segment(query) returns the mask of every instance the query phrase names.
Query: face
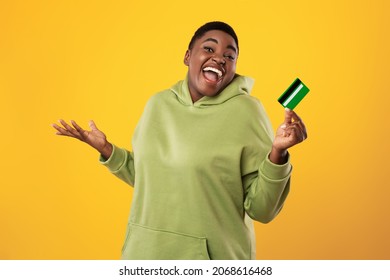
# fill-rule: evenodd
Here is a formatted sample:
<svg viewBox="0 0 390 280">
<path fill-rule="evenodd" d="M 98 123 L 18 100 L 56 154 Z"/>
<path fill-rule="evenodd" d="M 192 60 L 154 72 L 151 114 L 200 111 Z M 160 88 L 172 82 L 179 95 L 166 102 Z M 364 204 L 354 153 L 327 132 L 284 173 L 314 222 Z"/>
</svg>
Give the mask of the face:
<svg viewBox="0 0 390 280">
<path fill-rule="evenodd" d="M 231 82 L 235 75 L 236 69 L 236 64 L 238 55 L 237 50 L 237 46 L 233 38 L 228 34 L 219 30 L 210 30 L 194 42 L 192 49 L 188 50 L 185 55 L 184 62 L 188 67 L 188 85 L 193 102 L 195 102 L 204 96 L 212 97 L 217 95 Z"/>
</svg>

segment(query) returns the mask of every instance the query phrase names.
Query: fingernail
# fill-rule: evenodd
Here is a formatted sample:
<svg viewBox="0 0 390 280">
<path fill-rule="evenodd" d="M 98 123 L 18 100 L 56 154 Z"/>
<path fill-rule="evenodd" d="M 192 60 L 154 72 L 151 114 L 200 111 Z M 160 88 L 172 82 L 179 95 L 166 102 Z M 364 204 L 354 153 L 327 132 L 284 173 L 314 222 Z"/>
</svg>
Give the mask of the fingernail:
<svg viewBox="0 0 390 280">
<path fill-rule="evenodd" d="M 285 111 L 290 112 L 292 110 L 290 109 L 286 107 L 285 106 Z"/>
<path fill-rule="evenodd" d="M 281 127 L 281 128 L 285 129 L 283 128 L 286 128 L 286 124 L 282 124 Z"/>
</svg>

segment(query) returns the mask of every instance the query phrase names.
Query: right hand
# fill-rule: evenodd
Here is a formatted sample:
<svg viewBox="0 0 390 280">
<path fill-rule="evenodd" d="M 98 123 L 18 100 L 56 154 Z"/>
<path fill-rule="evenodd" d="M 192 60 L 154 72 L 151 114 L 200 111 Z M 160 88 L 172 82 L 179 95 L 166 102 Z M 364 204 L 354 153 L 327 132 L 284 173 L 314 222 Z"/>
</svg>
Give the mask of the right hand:
<svg viewBox="0 0 390 280">
<path fill-rule="evenodd" d="M 57 129 L 56 135 L 72 137 L 86 143 L 97 150 L 97 151 L 101 153 L 104 158 L 107 159 L 111 156 L 112 150 L 112 144 L 108 142 L 106 136 L 103 132 L 98 129 L 93 121 L 89 121 L 89 126 L 91 130 L 89 131 L 82 129 L 76 122 L 72 120 L 71 123 L 73 127 L 67 123 L 63 120 L 59 120 L 63 127 L 56 124 L 52 124 L 53 128 Z"/>
</svg>

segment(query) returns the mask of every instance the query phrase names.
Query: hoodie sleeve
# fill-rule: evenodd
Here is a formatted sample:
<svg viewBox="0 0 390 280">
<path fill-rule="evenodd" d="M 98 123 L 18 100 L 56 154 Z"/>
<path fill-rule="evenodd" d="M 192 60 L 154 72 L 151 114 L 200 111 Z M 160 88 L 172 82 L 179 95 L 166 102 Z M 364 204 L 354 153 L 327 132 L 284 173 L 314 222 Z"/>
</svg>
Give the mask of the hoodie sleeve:
<svg viewBox="0 0 390 280">
<path fill-rule="evenodd" d="M 273 129 L 264 109 L 258 100 L 256 111 L 252 111 L 252 120 L 250 128 L 251 132 L 249 137 L 250 143 L 242 156 L 242 162 L 241 166 L 242 172 L 242 181 L 245 193 L 244 207 L 248 215 L 253 219 L 263 223 L 267 223 L 274 219 L 280 211 L 289 192 L 292 167 L 290 163 L 289 154 L 287 163 L 280 165 L 272 163 L 269 159 L 269 154 L 271 150 L 274 137 Z"/>
<path fill-rule="evenodd" d="M 134 158 L 133 153 L 126 150 L 122 148 L 118 148 L 117 146 L 113 145 L 113 151 L 109 159 L 105 160 L 101 155 L 99 160 L 102 165 L 106 166 L 111 173 L 128 184 L 134 186 L 135 177 L 134 162 Z"/>
<path fill-rule="evenodd" d="M 244 207 L 249 216 L 253 219 L 263 223 L 267 223 L 273 220 L 280 211 L 289 192 L 290 184 L 290 176 L 292 168 L 289 162 L 283 165 L 277 165 L 271 162 L 268 158 L 268 153 L 267 157 L 262 161 L 258 170 L 243 177 L 243 181 L 246 192 Z"/>
</svg>

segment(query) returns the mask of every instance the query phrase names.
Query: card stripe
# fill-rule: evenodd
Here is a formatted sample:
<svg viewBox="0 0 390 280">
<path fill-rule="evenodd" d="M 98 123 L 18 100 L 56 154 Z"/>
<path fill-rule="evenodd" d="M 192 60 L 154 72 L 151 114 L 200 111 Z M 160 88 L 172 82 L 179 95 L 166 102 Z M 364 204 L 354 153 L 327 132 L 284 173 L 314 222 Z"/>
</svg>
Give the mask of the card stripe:
<svg viewBox="0 0 390 280">
<path fill-rule="evenodd" d="M 288 98 L 283 104 L 283 106 L 287 106 L 292 99 L 297 95 L 299 91 L 303 88 L 303 85 L 302 82 Z"/>
<path fill-rule="evenodd" d="M 290 95 L 291 94 L 292 94 L 299 85 L 302 84 L 302 83 L 298 77 L 293 83 L 285 92 L 279 99 L 278 101 L 282 104 L 287 100 Z"/>
</svg>

